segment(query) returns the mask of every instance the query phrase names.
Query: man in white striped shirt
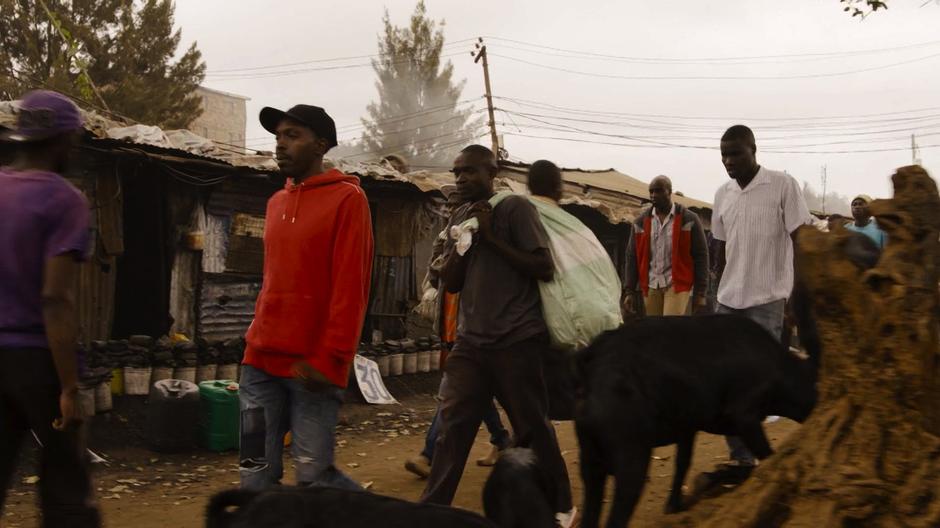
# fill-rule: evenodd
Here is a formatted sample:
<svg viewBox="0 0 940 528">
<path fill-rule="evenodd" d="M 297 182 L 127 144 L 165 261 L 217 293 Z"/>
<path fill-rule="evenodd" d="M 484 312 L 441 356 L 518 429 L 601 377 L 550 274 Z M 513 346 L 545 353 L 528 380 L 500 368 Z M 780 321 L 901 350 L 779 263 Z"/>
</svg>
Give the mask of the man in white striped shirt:
<svg viewBox="0 0 940 528">
<path fill-rule="evenodd" d="M 718 293 L 718 313 L 736 313 L 747 317 L 760 324 L 778 339 L 782 336 L 786 301 L 793 288 L 793 236 L 798 227 L 813 222 L 798 183 L 791 175 L 761 167 L 756 160 L 756 142 L 752 131 L 744 125 L 734 125 L 722 135 L 720 147 L 723 164 L 731 180 L 716 190 L 712 220 L 712 233 L 717 242 L 718 272 L 721 278 Z M 756 460 L 739 439 L 729 436 L 728 441 L 732 459 L 742 466 L 753 466 Z"/>
</svg>

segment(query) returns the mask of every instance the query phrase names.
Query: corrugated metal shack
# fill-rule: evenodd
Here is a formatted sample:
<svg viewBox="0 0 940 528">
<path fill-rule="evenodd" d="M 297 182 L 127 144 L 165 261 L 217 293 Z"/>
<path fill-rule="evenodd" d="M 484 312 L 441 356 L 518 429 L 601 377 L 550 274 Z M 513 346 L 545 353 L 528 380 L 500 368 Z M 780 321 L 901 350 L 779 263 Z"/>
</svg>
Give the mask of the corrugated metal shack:
<svg viewBox="0 0 940 528">
<path fill-rule="evenodd" d="M 79 289 L 80 331 L 84 342 L 138 334 L 159 336 L 171 331 L 212 340 L 243 336 L 252 318 L 262 275 L 264 218 L 267 199 L 284 184 L 276 175 L 276 165 L 269 155 L 247 155 L 243 150 L 212 142 L 187 131 L 163 131 L 156 127 L 116 121 L 85 111 L 86 133 L 68 178 L 85 194 L 92 206 L 93 256 L 82 268 Z M 385 165 L 342 163 L 339 169 L 360 176 L 372 208 L 376 250 L 372 301 L 363 337 L 368 338 L 374 328 L 390 338 L 402 337 L 432 241 L 443 224 L 441 186 L 452 181 L 452 176 L 421 172 L 404 175 Z M 13 126 L 16 110 L 13 102 L 0 102 L 0 126 Z"/>
</svg>

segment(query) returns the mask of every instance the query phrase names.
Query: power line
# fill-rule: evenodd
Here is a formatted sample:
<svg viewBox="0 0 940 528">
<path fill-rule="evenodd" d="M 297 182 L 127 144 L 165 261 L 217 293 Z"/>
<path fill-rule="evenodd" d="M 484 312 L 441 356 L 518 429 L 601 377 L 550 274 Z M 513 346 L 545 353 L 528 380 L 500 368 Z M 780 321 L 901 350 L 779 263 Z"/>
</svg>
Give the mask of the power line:
<svg viewBox="0 0 940 528">
<path fill-rule="evenodd" d="M 434 141 L 440 139 L 472 132 L 477 131 L 484 126 L 481 125 L 467 130 L 460 130 L 432 137 L 414 141 L 407 142 L 396 145 L 350 155 L 349 157 L 356 157 L 365 155 L 382 153 L 386 154 L 398 152 L 398 151 L 390 149 L 397 149 Z M 456 141 L 459 143 L 466 139 L 462 138 Z M 480 136 L 469 136 L 468 138 L 472 139 Z"/>
<path fill-rule="evenodd" d="M 486 39 L 523 45 L 557 52 L 616 60 L 640 62 L 677 63 L 711 63 L 723 61 L 739 61 L 796 58 L 823 57 L 835 57 L 885 53 L 940 45 L 940 40 L 929 41 L 893 47 L 850 51 L 768 55 L 719 57 L 678 58 L 670 57 L 648 57 L 615 55 L 588 51 L 574 50 L 537 44 L 495 36 L 485 36 Z"/>
<path fill-rule="evenodd" d="M 627 75 L 607 74 L 574 70 L 534 62 L 511 56 L 492 54 L 492 56 L 549 70 L 590 77 L 599 78 L 630 80 L 789 80 L 836 77 L 882 70 L 923 61 L 940 56 L 940 52 L 934 54 L 881 66 L 836 72 L 809 74 L 770 76 L 710 76 L 688 75 Z"/>
<path fill-rule="evenodd" d="M 300 69 L 254 73 L 236 74 L 226 74 L 206 75 L 213 81 L 244 80 L 265 79 L 314 72 L 339 70 L 368 67 L 372 67 L 372 61 L 368 63 L 317 67 Z M 422 63 L 431 62 L 430 60 L 410 59 L 391 62 L 390 65 L 396 65 L 420 62 Z M 447 54 L 441 54 L 436 60 L 453 57 L 460 55 L 464 55 L 464 51 Z"/>
<path fill-rule="evenodd" d="M 627 147 L 646 148 L 668 148 L 672 147 L 685 148 L 691 148 L 707 150 L 718 150 L 718 147 L 697 146 L 634 144 L 610 142 L 552 136 L 539 136 L 509 132 L 504 135 L 519 137 L 580 143 Z M 850 150 L 826 151 L 794 151 L 784 150 L 762 149 L 762 152 L 778 154 L 839 154 L 862 153 L 871 153 L 909 150 L 909 146 L 904 147 L 876 149 Z M 919 148 L 939 148 L 940 144 L 933 144 L 931 145 L 923 145 Z"/>
<path fill-rule="evenodd" d="M 846 115 L 833 115 L 781 117 L 699 116 L 688 116 L 671 114 L 652 114 L 606 111 L 567 107 L 527 99 L 499 96 L 494 96 L 495 99 L 510 101 L 523 106 L 529 106 L 537 108 L 544 107 L 568 113 L 632 117 L 636 116 L 643 117 L 694 120 L 717 120 L 725 121 L 729 120 L 752 121 L 792 121 L 835 119 L 849 119 L 862 118 L 932 111 L 940 111 L 940 106 L 928 107 L 918 109 L 900 110 L 888 112 Z"/>
<path fill-rule="evenodd" d="M 899 125 L 895 122 L 874 125 L 856 126 L 838 129 L 825 134 L 802 134 L 781 136 L 761 137 L 762 141 L 798 139 L 838 136 L 856 136 L 873 135 L 900 132 L 909 132 L 913 130 L 928 130 L 940 126 L 940 121 L 934 121 L 918 126 L 910 126 L 885 130 L 871 130 L 870 127 L 878 128 Z M 652 127 L 625 122 L 610 121 L 528 113 L 522 112 L 514 112 L 498 108 L 509 116 L 514 115 L 545 124 L 557 125 L 557 123 L 548 123 L 537 118 L 593 124 L 605 126 L 613 126 L 630 128 L 674 131 L 676 128 L 662 127 Z M 699 131 L 709 133 L 707 137 L 699 136 L 695 139 L 712 139 L 716 134 L 720 134 L 726 127 L 679 127 L 680 131 L 695 132 Z M 940 119 L 940 114 L 933 116 L 926 116 L 917 119 Z M 794 126 L 791 130 L 803 130 L 807 127 L 798 127 Z M 782 130 L 776 127 L 762 127 L 769 130 Z M 864 129 L 865 131 L 854 131 Z"/>
<path fill-rule="evenodd" d="M 354 60 L 378 58 L 390 55 L 389 53 L 377 53 L 354 56 L 314 59 L 296 62 L 240 68 L 235 68 L 215 70 L 209 70 L 206 75 L 212 75 L 245 72 L 299 66 L 310 64 L 350 60 Z M 475 40 L 475 38 L 467 38 L 443 44 L 442 49 L 450 47 Z"/>
<path fill-rule="evenodd" d="M 465 99 L 465 100 L 433 107 L 415 112 L 393 116 L 387 119 L 372 123 L 379 126 L 393 124 L 410 120 L 419 117 L 423 117 L 448 110 L 455 110 L 462 105 L 476 101 L 478 99 Z M 353 132 L 359 129 L 364 129 L 366 126 L 360 123 L 341 126 L 337 128 L 338 134 Z M 272 135 L 248 138 L 245 141 L 254 143 L 260 141 L 269 142 L 274 140 L 274 135 Z M 480 109 L 469 109 L 468 117 L 481 111 Z M 433 123 L 417 127 L 415 130 L 425 127 L 443 123 L 448 121 Z M 453 119 L 459 116 L 454 116 Z"/>
</svg>

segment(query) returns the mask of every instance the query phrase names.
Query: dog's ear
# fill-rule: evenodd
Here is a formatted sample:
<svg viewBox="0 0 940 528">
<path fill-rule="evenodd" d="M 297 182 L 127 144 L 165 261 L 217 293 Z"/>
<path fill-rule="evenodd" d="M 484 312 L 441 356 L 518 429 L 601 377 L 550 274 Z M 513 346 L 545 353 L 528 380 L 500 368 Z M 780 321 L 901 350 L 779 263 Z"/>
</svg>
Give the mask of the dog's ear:
<svg viewBox="0 0 940 528">
<path fill-rule="evenodd" d="M 207 508 L 206 517 L 206 528 L 227 528 L 231 526 L 238 517 L 239 510 L 250 503 L 261 492 L 257 491 L 238 489 L 233 489 L 220 492 L 212 497 Z"/>
</svg>

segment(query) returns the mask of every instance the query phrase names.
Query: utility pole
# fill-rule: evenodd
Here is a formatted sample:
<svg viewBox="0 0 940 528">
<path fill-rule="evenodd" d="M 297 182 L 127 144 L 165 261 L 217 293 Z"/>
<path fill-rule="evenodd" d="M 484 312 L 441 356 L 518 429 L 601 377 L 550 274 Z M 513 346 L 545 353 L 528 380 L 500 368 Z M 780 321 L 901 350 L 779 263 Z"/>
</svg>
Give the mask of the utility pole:
<svg viewBox="0 0 940 528">
<path fill-rule="evenodd" d="M 827 166 L 823 164 L 822 169 L 821 179 L 822 185 L 822 213 L 826 215 L 826 205 L 827 185 L 827 181 L 828 177 L 827 172 Z"/>
<path fill-rule="evenodd" d="M 499 140 L 496 129 L 494 109 L 488 66 L 487 53 L 487 48 L 482 38 L 478 38 L 478 42 L 475 46 L 477 51 L 470 53 L 474 58 L 474 63 L 479 63 L 482 59 L 482 66 L 484 75 L 485 89 L 485 97 L 487 102 L 490 132 L 493 152 L 499 160 L 500 156 Z"/>
<path fill-rule="evenodd" d="M 915 134 L 912 133 L 911 138 L 912 160 L 912 165 L 920 165 L 921 161 L 919 157 L 919 149 L 916 143 Z"/>
</svg>

